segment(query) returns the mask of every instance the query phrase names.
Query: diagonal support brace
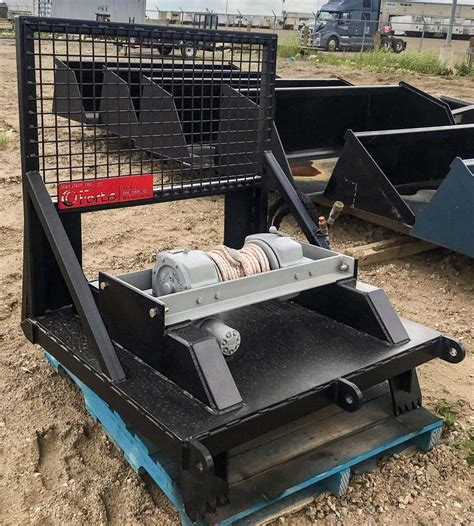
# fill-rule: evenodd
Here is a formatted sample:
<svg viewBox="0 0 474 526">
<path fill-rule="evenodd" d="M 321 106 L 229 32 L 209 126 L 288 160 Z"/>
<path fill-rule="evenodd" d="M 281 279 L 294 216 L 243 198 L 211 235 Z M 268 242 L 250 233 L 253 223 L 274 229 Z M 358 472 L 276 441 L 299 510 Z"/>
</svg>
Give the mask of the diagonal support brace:
<svg viewBox="0 0 474 526">
<path fill-rule="evenodd" d="M 273 152 L 265 151 L 265 170 L 270 176 L 277 189 L 281 194 L 289 209 L 308 240 L 312 244 L 329 250 L 329 245 L 324 235 L 319 233 L 319 228 L 312 219 L 298 195 L 294 186 L 277 160 Z"/>
<path fill-rule="evenodd" d="M 114 383 L 125 379 L 125 374 L 114 347 L 101 317 L 85 276 L 55 207 L 41 177 L 38 172 L 28 172 L 24 178 L 24 188 L 29 198 L 59 267 L 60 271 L 82 323 L 86 334 L 95 351 L 103 373 L 107 375 Z"/>
</svg>

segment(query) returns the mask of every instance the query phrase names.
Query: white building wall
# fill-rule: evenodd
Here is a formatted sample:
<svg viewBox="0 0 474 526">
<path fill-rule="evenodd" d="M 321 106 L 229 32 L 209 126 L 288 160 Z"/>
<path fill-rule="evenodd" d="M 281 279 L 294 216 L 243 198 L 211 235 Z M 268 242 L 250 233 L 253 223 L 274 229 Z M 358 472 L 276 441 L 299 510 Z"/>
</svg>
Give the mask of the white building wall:
<svg viewBox="0 0 474 526">
<path fill-rule="evenodd" d="M 25 13 L 27 12 L 33 15 L 37 15 L 37 10 L 36 6 L 37 2 L 36 0 L 10 0 L 5 2 L 11 12 L 12 11 L 21 13 Z"/>
<path fill-rule="evenodd" d="M 97 15 L 110 15 L 110 22 L 123 22 L 127 23 L 132 21 L 136 23 L 144 23 L 146 7 L 146 0 L 40 0 L 40 11 L 42 16 L 50 16 L 60 18 L 66 18 L 88 20 L 96 20 Z"/>
</svg>

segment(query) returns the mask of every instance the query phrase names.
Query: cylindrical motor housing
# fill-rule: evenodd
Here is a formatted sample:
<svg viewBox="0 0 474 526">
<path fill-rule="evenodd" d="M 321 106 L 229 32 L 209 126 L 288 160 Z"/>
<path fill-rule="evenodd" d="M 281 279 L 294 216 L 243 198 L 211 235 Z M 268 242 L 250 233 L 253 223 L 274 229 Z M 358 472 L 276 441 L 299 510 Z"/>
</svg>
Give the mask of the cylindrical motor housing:
<svg viewBox="0 0 474 526">
<path fill-rule="evenodd" d="M 260 233 L 251 235 L 246 237 L 245 243 L 252 243 L 257 245 L 264 250 L 272 270 L 280 269 L 303 263 L 304 259 L 302 245 L 297 241 L 289 236 L 285 236 L 275 233 Z"/>
<path fill-rule="evenodd" d="M 233 355 L 240 347 L 241 339 L 240 333 L 235 329 L 225 324 L 223 321 L 216 317 L 210 317 L 203 320 L 199 320 L 198 325 L 200 328 L 205 330 L 215 338 L 224 356 L 228 357 Z"/>
<path fill-rule="evenodd" d="M 204 251 L 198 250 L 185 250 L 187 249 L 162 252 L 158 254 L 155 265 L 152 272 L 152 286 L 153 294 L 159 297 L 174 293 L 218 283 L 220 280 L 218 272 L 213 261 Z"/>
</svg>

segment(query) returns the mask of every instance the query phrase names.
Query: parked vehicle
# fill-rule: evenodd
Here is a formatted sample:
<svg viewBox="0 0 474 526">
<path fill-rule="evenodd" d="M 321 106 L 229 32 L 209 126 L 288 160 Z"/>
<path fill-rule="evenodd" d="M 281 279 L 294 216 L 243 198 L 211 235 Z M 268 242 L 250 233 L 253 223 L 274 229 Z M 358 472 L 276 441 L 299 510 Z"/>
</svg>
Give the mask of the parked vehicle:
<svg viewBox="0 0 474 526">
<path fill-rule="evenodd" d="M 179 49 L 184 59 L 191 59 L 195 57 L 198 49 L 213 50 L 212 44 L 202 42 L 192 41 L 167 42 L 160 39 L 153 40 L 148 38 L 140 39 L 130 38 L 127 47 L 132 48 L 143 48 L 156 49 L 161 55 L 166 56 L 170 55 L 174 49 Z M 193 27 L 203 29 L 217 29 L 218 25 L 218 15 L 209 13 L 194 13 Z M 123 43 L 118 45 L 124 47 Z"/>
<path fill-rule="evenodd" d="M 238 27 L 246 27 L 251 23 L 248 17 L 239 16 L 234 19 L 233 26 Z"/>
<path fill-rule="evenodd" d="M 375 35 L 378 30 L 380 14 L 380 0 L 332 0 L 323 6 L 317 16 L 315 21 L 300 31 L 300 35 L 306 47 L 322 48 L 328 51 L 335 51 L 343 49 L 351 49 L 356 50 L 361 49 L 372 50 L 376 45 Z M 395 36 L 393 30 L 389 27 L 385 27 L 381 35 L 379 48 L 399 53 L 406 49 L 406 42 L 402 39 Z"/>
</svg>

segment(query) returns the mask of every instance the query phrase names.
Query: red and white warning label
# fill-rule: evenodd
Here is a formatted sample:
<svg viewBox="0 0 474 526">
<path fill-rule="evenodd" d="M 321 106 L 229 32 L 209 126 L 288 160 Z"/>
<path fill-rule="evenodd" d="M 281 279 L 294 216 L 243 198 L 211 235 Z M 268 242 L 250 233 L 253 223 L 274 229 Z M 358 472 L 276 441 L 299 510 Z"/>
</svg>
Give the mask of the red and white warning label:
<svg viewBox="0 0 474 526">
<path fill-rule="evenodd" d="M 96 206 L 112 204 L 129 201 L 149 199 L 153 197 L 153 177 L 151 174 L 110 178 L 85 181 L 76 181 L 59 183 L 58 188 L 58 205 L 59 209 L 86 208 Z"/>
</svg>

